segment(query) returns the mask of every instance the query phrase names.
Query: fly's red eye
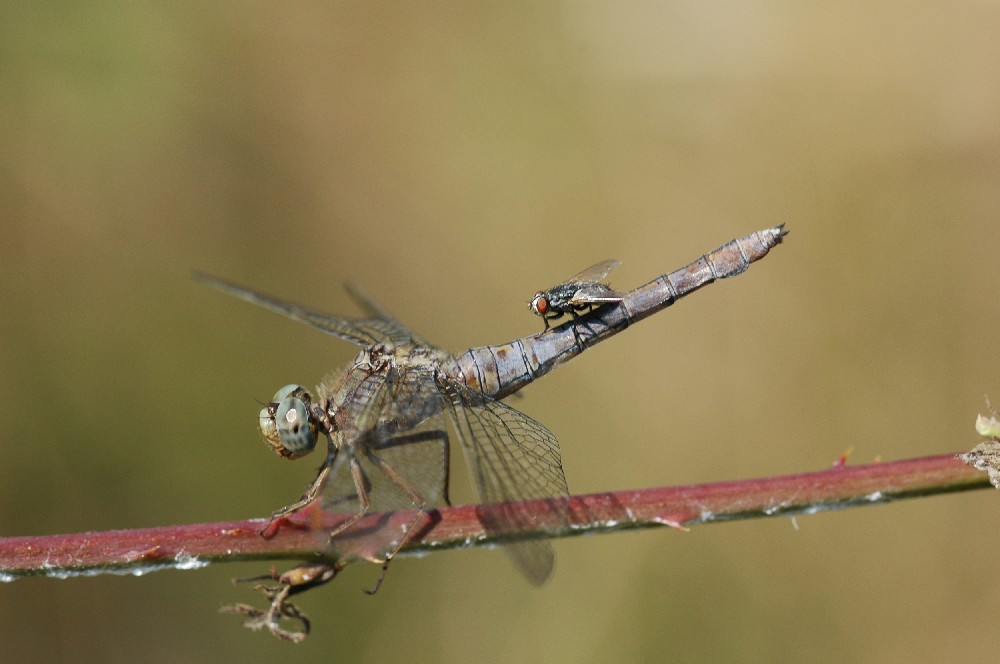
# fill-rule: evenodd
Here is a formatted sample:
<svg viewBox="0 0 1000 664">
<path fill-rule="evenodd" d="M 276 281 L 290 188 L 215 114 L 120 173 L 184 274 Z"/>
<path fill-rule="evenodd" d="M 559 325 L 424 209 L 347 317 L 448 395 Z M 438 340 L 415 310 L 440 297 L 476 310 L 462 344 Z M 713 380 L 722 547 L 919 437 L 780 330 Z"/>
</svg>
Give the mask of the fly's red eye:
<svg viewBox="0 0 1000 664">
<path fill-rule="evenodd" d="M 543 314 L 547 312 L 548 308 L 548 302 L 546 298 L 542 296 L 538 296 L 535 300 L 535 309 L 539 314 Z"/>
</svg>

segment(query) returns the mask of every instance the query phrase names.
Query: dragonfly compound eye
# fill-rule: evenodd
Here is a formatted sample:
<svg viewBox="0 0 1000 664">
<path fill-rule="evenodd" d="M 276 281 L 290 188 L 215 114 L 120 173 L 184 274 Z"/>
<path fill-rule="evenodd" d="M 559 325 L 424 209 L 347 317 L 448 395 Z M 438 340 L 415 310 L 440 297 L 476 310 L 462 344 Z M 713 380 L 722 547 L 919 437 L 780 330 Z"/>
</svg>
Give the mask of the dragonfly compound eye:
<svg viewBox="0 0 1000 664">
<path fill-rule="evenodd" d="M 310 416 L 311 395 L 299 385 L 288 385 L 277 392 L 271 402 L 259 412 L 259 427 L 265 440 L 277 454 L 286 458 L 293 459 L 306 455 L 314 449 L 317 439 L 316 425 Z"/>
<path fill-rule="evenodd" d="M 543 292 L 537 292 L 533 298 L 529 306 L 532 311 L 537 315 L 544 315 L 549 309 L 548 301 Z"/>
</svg>

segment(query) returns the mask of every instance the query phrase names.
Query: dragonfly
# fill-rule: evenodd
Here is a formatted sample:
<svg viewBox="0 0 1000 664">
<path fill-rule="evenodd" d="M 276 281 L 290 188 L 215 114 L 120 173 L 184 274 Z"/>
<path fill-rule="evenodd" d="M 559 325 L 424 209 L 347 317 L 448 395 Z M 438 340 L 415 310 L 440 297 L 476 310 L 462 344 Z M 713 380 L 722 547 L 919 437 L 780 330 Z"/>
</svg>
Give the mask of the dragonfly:
<svg viewBox="0 0 1000 664">
<path fill-rule="evenodd" d="M 558 519 L 565 520 L 568 503 L 568 490 L 556 437 L 544 425 L 469 384 L 455 359 L 407 328 L 356 286 L 348 286 L 348 292 L 367 313 L 367 318 L 351 319 L 312 310 L 208 275 L 196 274 L 197 278 L 226 293 L 308 325 L 363 349 L 350 366 L 325 378 L 313 394 L 298 383 L 280 388 L 259 413 L 259 428 L 266 443 L 282 458 L 298 459 L 313 451 L 321 437 L 327 441 L 327 456 L 317 476 L 300 500 L 273 513 L 272 520 L 286 517 L 320 500 L 324 510 L 352 514 L 328 535 L 331 539 L 349 530 L 367 514 L 412 508 L 424 513 L 440 501 L 448 503 L 450 443 L 447 424 L 451 425 L 471 464 L 476 487 L 483 502 L 503 506 L 479 515 L 490 524 L 491 533 L 499 538 L 528 528 L 534 516 L 508 507 L 512 502 L 547 498 Z M 551 573 L 554 557 L 550 543 L 541 539 L 508 544 L 505 549 L 529 580 L 540 585 Z M 401 536 L 388 544 L 371 559 L 382 558 L 383 572 L 371 593 L 378 589 L 388 565 L 417 525 L 416 518 Z"/>
<path fill-rule="evenodd" d="M 597 306 L 614 302 L 620 302 L 625 294 L 614 291 L 608 284 L 602 282 L 610 272 L 620 265 L 620 260 L 608 259 L 591 266 L 562 283 L 543 291 L 537 291 L 529 304 L 530 311 L 542 317 L 548 330 L 550 320 L 557 319 L 568 313 L 576 318 L 579 312 L 588 311 Z"/>
<path fill-rule="evenodd" d="M 715 280 L 738 275 L 764 256 L 788 233 L 781 225 L 733 240 L 686 266 L 621 295 L 615 306 L 599 307 L 564 325 L 501 345 L 477 347 L 455 355 L 434 346 L 402 324 L 356 286 L 347 288 L 366 316 L 352 319 L 318 311 L 198 272 L 195 277 L 225 293 L 307 325 L 362 349 L 352 363 L 323 379 L 313 394 L 296 383 L 280 389 L 259 413 L 259 426 L 264 439 L 279 456 L 294 460 L 312 452 L 321 438 L 326 439 L 326 456 L 317 476 L 300 500 L 274 513 L 275 520 L 319 503 L 324 510 L 350 515 L 328 534 L 331 545 L 370 513 L 414 508 L 419 515 L 448 500 L 450 427 L 464 452 L 484 511 L 479 514 L 487 532 L 502 546 L 529 581 L 540 585 L 550 576 L 555 559 L 539 523 L 566 523 L 570 501 L 557 438 L 547 427 L 501 400 L 596 344 Z M 372 560 L 383 564 L 376 590 L 390 562 L 417 532 L 415 520 L 403 533 L 384 543 Z M 544 501 L 556 518 L 529 513 L 517 508 L 519 501 Z"/>
</svg>

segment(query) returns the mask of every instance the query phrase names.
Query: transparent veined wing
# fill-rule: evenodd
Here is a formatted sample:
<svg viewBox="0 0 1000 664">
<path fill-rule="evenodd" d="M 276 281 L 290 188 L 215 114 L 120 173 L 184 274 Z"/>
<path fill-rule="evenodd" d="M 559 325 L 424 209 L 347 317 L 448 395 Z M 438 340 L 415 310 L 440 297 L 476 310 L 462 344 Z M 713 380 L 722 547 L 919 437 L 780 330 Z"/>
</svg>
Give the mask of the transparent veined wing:
<svg viewBox="0 0 1000 664">
<path fill-rule="evenodd" d="M 320 491 L 322 510 L 348 515 L 348 519 L 327 535 L 330 549 L 340 555 L 348 555 L 388 564 L 389 560 L 428 517 L 427 510 L 442 499 L 447 500 L 449 457 L 449 443 L 443 409 L 443 397 L 437 389 L 430 372 L 404 371 L 390 366 L 386 371 L 374 372 L 363 378 L 345 404 L 339 405 L 336 416 L 337 428 L 332 434 L 337 445 L 334 461 Z M 364 513 L 388 513 L 407 509 L 418 509 L 417 515 L 407 528 L 388 527 L 389 521 L 366 522 L 363 531 L 354 527 Z"/>
<path fill-rule="evenodd" d="M 353 344 L 365 348 L 378 343 L 399 343 L 412 337 L 412 333 L 396 320 L 378 317 L 371 319 L 350 319 L 309 309 L 293 302 L 282 300 L 254 290 L 203 273 L 195 272 L 193 277 L 229 295 L 292 319 Z"/>
<path fill-rule="evenodd" d="M 602 283 L 593 283 L 591 284 L 581 285 L 569 299 L 568 304 L 572 306 L 618 302 L 625 298 L 625 294 L 614 290 Z"/>
<path fill-rule="evenodd" d="M 447 500 L 449 447 L 444 410 L 444 399 L 437 387 L 432 372 L 391 367 L 367 376 L 360 382 L 347 403 L 339 404 L 335 417 L 342 448 L 335 466 L 323 491 L 325 509 L 332 511 L 355 512 L 360 509 L 358 488 L 350 468 L 350 456 L 354 458 L 371 511 L 387 511 L 428 507 L 443 499 Z"/>
<path fill-rule="evenodd" d="M 480 517 L 486 529 L 493 534 L 501 537 L 522 532 L 536 522 L 537 516 L 512 503 L 525 500 L 546 499 L 546 509 L 555 514 L 557 521 L 565 522 L 568 509 L 568 490 L 562 465 L 559 446 L 555 437 L 546 427 L 524 414 L 488 396 L 470 389 L 454 380 L 441 378 L 442 386 L 449 397 L 450 407 L 448 411 L 457 435 L 467 454 L 474 481 L 484 505 Z M 555 559 L 550 543 L 542 538 L 504 544 L 504 549 L 520 569 L 533 583 L 540 584 L 550 575 Z"/>
<path fill-rule="evenodd" d="M 587 268 L 566 280 L 565 284 L 586 284 L 592 282 L 600 282 L 613 270 L 620 266 L 620 261 L 615 259 L 608 259 L 597 263 Z"/>
<path fill-rule="evenodd" d="M 431 347 L 430 343 L 424 338 L 406 327 L 384 307 L 378 302 L 366 291 L 355 282 L 347 282 L 344 287 L 349 295 L 372 319 L 366 322 L 373 327 L 380 330 L 389 338 L 391 342 L 398 345 L 410 341 L 422 346 Z M 381 321 L 380 325 L 377 321 Z"/>
</svg>

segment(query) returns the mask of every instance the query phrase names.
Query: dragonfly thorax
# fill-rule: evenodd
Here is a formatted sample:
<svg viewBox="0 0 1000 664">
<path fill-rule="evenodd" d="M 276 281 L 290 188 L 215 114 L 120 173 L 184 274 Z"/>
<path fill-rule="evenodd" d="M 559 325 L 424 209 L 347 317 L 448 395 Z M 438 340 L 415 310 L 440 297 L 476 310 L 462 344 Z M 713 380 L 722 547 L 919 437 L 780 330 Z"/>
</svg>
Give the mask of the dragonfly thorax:
<svg viewBox="0 0 1000 664">
<path fill-rule="evenodd" d="M 375 371 L 382 370 L 386 365 L 395 364 L 396 348 L 385 344 L 377 344 L 361 354 L 370 369 Z"/>
</svg>

